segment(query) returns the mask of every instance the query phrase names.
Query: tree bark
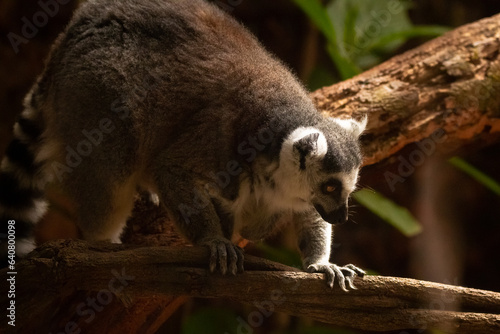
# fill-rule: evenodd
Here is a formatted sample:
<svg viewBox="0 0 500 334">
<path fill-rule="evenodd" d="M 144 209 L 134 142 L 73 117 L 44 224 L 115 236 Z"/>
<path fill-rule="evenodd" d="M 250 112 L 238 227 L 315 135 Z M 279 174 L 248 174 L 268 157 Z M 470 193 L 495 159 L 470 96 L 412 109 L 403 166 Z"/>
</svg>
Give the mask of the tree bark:
<svg viewBox="0 0 500 334">
<path fill-rule="evenodd" d="M 246 257 L 246 274 L 233 277 L 207 274 L 205 251 L 194 248 L 142 248 L 129 246 L 66 241 L 42 246 L 31 258 L 18 263 L 16 305 L 17 325 L 14 329 L 20 333 L 49 331 L 58 332 L 81 328 L 88 332 L 127 333 L 154 333 L 187 296 L 211 298 L 229 298 L 248 303 L 270 301 L 275 310 L 297 315 L 305 315 L 321 321 L 353 328 L 380 330 L 437 328 L 463 333 L 489 333 L 500 330 L 500 298 L 498 293 L 399 278 L 369 276 L 355 282 L 359 290 L 344 293 L 337 288 L 328 289 L 319 274 L 308 274 L 260 259 Z M 393 156 L 408 144 L 428 138 L 442 143 L 441 149 L 451 153 L 469 143 L 488 143 L 498 140 L 500 131 L 500 14 L 457 29 L 420 47 L 396 57 L 352 79 L 314 92 L 311 96 L 320 110 L 330 115 L 343 117 L 369 115 L 368 132 L 363 138 L 366 166 Z M 181 242 L 172 230 L 172 221 L 160 210 L 147 206 L 138 208 L 125 237 L 125 242 L 132 240 L 140 244 L 175 245 Z M 158 233 L 166 229 L 170 232 L 167 237 L 159 237 L 160 233 L 142 237 L 141 228 L 149 231 L 156 228 Z M 0 299 L 8 300 L 4 293 Z"/>
<path fill-rule="evenodd" d="M 455 333 L 489 333 L 500 330 L 500 293 L 402 278 L 371 276 L 354 280 L 358 289 L 344 292 L 337 285 L 332 289 L 328 287 L 321 274 L 304 273 L 294 268 L 251 256 L 245 258 L 245 273 L 236 276 L 212 274 L 207 271 L 209 254 L 205 248 L 187 247 L 141 247 L 79 241 L 60 241 L 44 244 L 30 258 L 19 263 L 16 283 L 23 292 L 16 300 L 19 325 L 16 329 L 21 333 L 46 331 L 59 332 L 67 326 L 87 332 L 126 333 L 153 332 L 160 320 L 169 316 L 172 302 L 179 303 L 179 296 L 210 298 L 227 298 L 254 305 L 257 311 L 262 306 L 269 312 L 280 312 L 307 317 L 324 322 L 364 330 L 384 330 L 434 328 L 448 330 L 452 329 Z M 38 321 L 22 321 L 23 314 Z M 60 308 L 60 312 L 53 312 L 56 305 Z M 155 317 L 148 316 L 157 313 Z"/>
<path fill-rule="evenodd" d="M 500 14 L 456 29 L 419 47 L 397 56 L 351 79 L 313 92 L 311 96 L 319 110 L 331 116 L 344 117 L 368 115 L 368 131 L 362 139 L 365 153 L 365 165 L 373 164 L 394 155 L 410 143 L 417 142 L 430 137 L 440 143 L 440 149 L 452 154 L 465 145 L 474 143 L 485 144 L 498 141 L 500 134 Z M 437 131 L 440 138 L 432 138 Z"/>
</svg>

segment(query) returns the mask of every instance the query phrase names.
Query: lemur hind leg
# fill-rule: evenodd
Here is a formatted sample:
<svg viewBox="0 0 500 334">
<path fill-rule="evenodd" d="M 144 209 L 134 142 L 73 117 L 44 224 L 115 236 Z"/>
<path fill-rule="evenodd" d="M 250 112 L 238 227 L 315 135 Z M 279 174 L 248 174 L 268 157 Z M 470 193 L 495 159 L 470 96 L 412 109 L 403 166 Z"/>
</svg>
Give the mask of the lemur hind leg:
<svg viewBox="0 0 500 334">
<path fill-rule="evenodd" d="M 72 177 L 70 182 L 64 186 L 70 197 L 76 204 L 76 221 L 82 235 L 85 240 L 108 240 L 115 243 L 120 243 L 120 237 L 126 224 L 126 222 L 132 211 L 137 187 L 134 176 L 123 180 L 100 178 L 96 178 L 91 180 L 77 177 Z"/>
</svg>

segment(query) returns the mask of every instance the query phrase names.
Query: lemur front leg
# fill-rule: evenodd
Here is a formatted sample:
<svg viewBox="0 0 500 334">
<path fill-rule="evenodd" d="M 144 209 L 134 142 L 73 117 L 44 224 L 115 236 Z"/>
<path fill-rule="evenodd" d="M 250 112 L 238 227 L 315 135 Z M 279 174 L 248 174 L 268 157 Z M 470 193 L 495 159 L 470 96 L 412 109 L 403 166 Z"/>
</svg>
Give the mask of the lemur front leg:
<svg viewBox="0 0 500 334">
<path fill-rule="evenodd" d="M 353 283 L 354 278 L 357 276 L 363 277 L 365 272 L 359 268 L 351 264 L 342 267 L 330 262 L 330 258 L 332 235 L 332 225 L 324 221 L 321 217 L 314 209 L 307 212 L 299 214 L 295 214 L 294 221 L 298 239 L 298 245 L 301 252 L 304 269 L 310 272 L 315 272 L 324 273 L 328 285 L 332 288 L 336 278 L 342 290 L 347 291 L 346 284 L 352 289 L 356 289 Z"/>
<path fill-rule="evenodd" d="M 243 271 L 243 250 L 230 241 L 232 228 L 223 228 L 219 217 L 213 203 L 213 199 L 208 196 L 199 185 L 194 184 L 192 176 L 180 168 L 162 168 L 155 178 L 161 203 L 175 216 L 176 225 L 184 236 L 195 245 L 208 247 L 210 253 L 209 266 L 211 273 L 218 269 L 223 275 L 228 272 L 234 275 Z"/>
</svg>

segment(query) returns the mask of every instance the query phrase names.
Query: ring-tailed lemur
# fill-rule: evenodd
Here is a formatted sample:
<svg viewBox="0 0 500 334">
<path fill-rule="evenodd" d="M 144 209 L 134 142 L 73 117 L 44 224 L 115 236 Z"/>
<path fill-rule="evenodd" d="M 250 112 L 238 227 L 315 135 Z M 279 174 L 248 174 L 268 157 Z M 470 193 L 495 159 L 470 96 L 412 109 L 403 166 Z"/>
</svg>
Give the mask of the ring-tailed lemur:
<svg viewBox="0 0 500 334">
<path fill-rule="evenodd" d="M 243 252 L 229 240 L 237 236 L 252 240 L 263 239 L 279 227 L 289 222 L 295 226 L 305 270 L 326 273 L 327 282 L 332 287 L 336 276 L 343 289 L 364 272 L 352 265 L 341 267 L 329 262 L 332 232 L 331 224 L 347 221 L 347 199 L 355 187 L 361 160 L 358 138 L 367 123 L 323 117 L 315 108 L 301 84 L 280 62 L 266 52 L 252 35 L 233 19 L 213 5 L 201 0 L 180 1 L 172 0 L 88 0 L 76 13 L 66 30 L 56 41 L 44 70 L 24 101 L 25 108 L 14 128 L 14 137 L 1 164 L 0 181 L 0 213 L 4 227 L 9 219 L 16 219 L 17 236 L 32 237 L 32 229 L 48 208 L 42 191 L 47 182 L 57 182 L 74 202 L 81 236 L 89 240 L 109 240 L 117 242 L 132 208 L 137 187 L 147 189 L 159 196 L 162 205 L 175 215 L 179 229 L 194 244 L 208 246 L 211 253 L 209 269 L 233 273 L 242 270 Z M 32 246 L 25 240 L 22 251 L 26 252 Z"/>
</svg>

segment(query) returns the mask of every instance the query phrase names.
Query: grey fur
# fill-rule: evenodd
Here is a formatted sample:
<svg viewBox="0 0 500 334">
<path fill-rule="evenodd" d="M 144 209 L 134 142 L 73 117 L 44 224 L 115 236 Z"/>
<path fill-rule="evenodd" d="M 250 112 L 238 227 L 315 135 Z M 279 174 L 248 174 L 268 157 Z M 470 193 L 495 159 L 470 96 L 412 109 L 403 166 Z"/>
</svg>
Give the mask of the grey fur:
<svg viewBox="0 0 500 334">
<path fill-rule="evenodd" d="M 116 242 L 131 209 L 136 188 L 146 189 L 159 195 L 160 203 L 175 215 L 180 229 L 192 243 L 209 247 L 211 251 L 210 269 L 218 267 L 222 273 L 241 271 L 243 254 L 230 240 L 239 234 L 254 241 L 264 238 L 279 227 L 293 221 L 297 227 L 299 243 L 307 270 L 325 272 L 330 286 L 337 275 L 343 289 L 361 270 L 354 267 L 339 267 L 330 263 L 331 224 L 347 219 L 347 198 L 353 187 L 361 161 L 358 136 L 364 126 L 353 122 L 360 130 L 321 116 L 315 109 L 305 90 L 297 80 L 281 63 L 266 52 L 249 32 L 215 6 L 200 0 L 181 1 L 169 0 L 90 0 L 81 7 L 54 46 L 44 72 L 33 89 L 33 97 L 27 105 L 41 115 L 46 126 L 36 158 L 44 167 L 45 178 L 59 182 L 77 205 L 79 227 L 84 238 L 92 240 L 110 239 Z M 322 194 L 322 186 L 334 177 L 339 187 L 335 196 Z M 301 145 L 290 136 L 303 128 L 313 132 Z M 342 183 L 346 175 L 350 177 L 348 188 Z M 320 209 L 323 219 L 314 208 Z"/>
</svg>

